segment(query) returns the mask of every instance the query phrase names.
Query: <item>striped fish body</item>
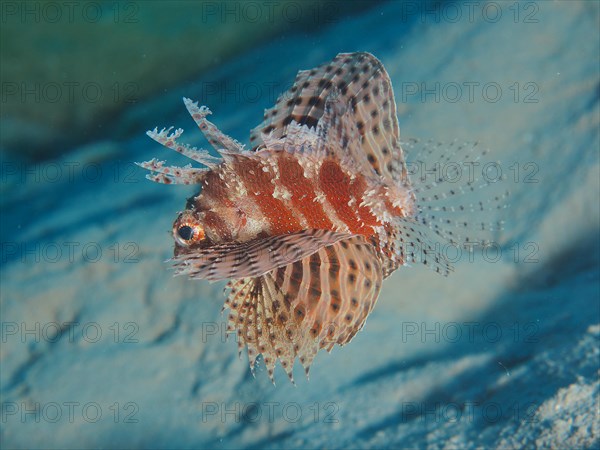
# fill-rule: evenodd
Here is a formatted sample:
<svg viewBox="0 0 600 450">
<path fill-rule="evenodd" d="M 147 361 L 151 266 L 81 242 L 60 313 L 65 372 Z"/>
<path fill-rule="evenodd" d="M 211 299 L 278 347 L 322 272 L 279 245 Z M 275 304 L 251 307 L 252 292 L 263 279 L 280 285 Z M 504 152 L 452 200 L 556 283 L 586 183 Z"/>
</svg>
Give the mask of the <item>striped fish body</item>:
<svg viewBox="0 0 600 450">
<path fill-rule="evenodd" d="M 221 158 L 177 142 L 183 130 L 148 131 L 149 137 L 201 164 L 206 168 L 168 167 L 156 159 L 139 164 L 152 172 L 147 178 L 160 183 L 201 185 L 200 194 L 188 200 L 187 209 L 179 214 L 173 225 L 175 273 L 208 280 L 232 280 L 227 284 L 228 331 L 237 333 L 240 352 L 247 347 L 252 373 L 261 354 L 271 380 L 278 360 L 293 382 L 293 364 L 298 359 L 307 373 L 318 350 L 348 343 L 363 326 L 376 301 L 384 278 L 406 262 L 419 261 L 445 275 L 452 269 L 427 236 L 428 230 L 452 242 L 456 236 L 439 225 L 459 222 L 445 215 L 468 207 L 448 208 L 437 201 L 467 190 L 455 184 L 447 191 L 440 190 L 441 179 L 417 189 L 411 184 L 403 154 L 390 79 L 382 64 L 369 53 L 342 54 L 315 69 L 299 72 L 294 85 L 280 97 L 274 107 L 265 111 L 264 121 L 251 132 L 249 151 L 206 119 L 210 111 L 185 98 L 186 108 Z M 426 157 L 436 158 L 435 150 L 426 148 Z M 422 206 L 417 200 L 432 202 Z"/>
<path fill-rule="evenodd" d="M 232 241 L 245 241 L 266 236 L 276 236 L 310 230 L 329 230 L 341 233 L 364 236 L 366 240 L 374 244 L 382 258 L 388 258 L 382 248 L 388 241 L 386 228 L 393 227 L 393 219 L 407 215 L 413 208 L 413 198 L 408 191 L 387 184 L 377 177 L 369 177 L 352 167 L 345 167 L 338 158 L 331 156 L 320 157 L 312 146 L 302 143 L 295 150 L 267 149 L 245 155 L 229 155 L 226 161 L 204 178 L 201 195 L 193 199 L 193 209 L 199 222 L 203 224 L 209 246 Z M 188 245 L 177 245 L 176 254 L 188 251 Z M 175 229 L 188 219 L 184 217 L 175 222 Z"/>
</svg>

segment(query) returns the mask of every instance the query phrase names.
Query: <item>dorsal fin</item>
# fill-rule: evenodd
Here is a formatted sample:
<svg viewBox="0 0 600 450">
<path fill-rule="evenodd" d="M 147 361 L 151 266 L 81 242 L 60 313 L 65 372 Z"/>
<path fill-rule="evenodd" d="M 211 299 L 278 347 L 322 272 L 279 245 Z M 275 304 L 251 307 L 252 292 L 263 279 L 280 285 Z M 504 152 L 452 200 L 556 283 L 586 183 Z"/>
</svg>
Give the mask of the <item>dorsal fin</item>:
<svg viewBox="0 0 600 450">
<path fill-rule="evenodd" d="M 315 128 L 324 114 L 328 97 L 335 93 L 348 112 L 348 119 L 353 121 L 359 133 L 359 144 L 375 173 L 396 184 L 403 184 L 406 180 L 406 169 L 399 141 L 399 131 L 394 97 L 389 76 L 380 61 L 368 52 L 339 54 L 331 61 L 311 70 L 299 72 L 293 86 L 279 97 L 275 106 L 265 111 L 264 121 L 251 131 L 250 142 L 254 151 L 264 144 L 263 135 L 270 135 L 274 138 L 286 137 L 288 127 L 292 121 Z"/>
</svg>

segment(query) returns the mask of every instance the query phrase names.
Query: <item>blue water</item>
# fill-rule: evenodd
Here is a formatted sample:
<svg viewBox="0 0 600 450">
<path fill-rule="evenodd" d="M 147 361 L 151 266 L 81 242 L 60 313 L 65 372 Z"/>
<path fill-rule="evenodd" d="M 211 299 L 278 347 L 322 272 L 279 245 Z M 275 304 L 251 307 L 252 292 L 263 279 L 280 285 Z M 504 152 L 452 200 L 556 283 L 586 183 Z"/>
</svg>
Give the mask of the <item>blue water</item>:
<svg viewBox="0 0 600 450">
<path fill-rule="evenodd" d="M 590 2 L 445 3 L 439 8 L 414 2 L 386 2 L 336 17 L 328 22 L 276 34 L 191 76 L 165 83 L 163 88 L 103 118 L 95 131 L 77 129 L 79 139 L 35 161 L 4 141 L 2 147 L 1 367 L 2 423 L 0 434 L 2 448 L 438 448 L 513 447 L 598 448 L 598 369 L 600 327 L 598 166 L 599 132 L 598 5 Z M 370 51 L 384 63 L 394 86 L 402 138 L 479 141 L 490 149 L 506 173 L 511 193 L 498 257 L 464 254 L 451 277 L 442 278 L 422 267 L 402 268 L 386 281 L 375 309 L 351 345 L 318 354 L 307 382 L 298 366 L 293 387 L 279 367 L 273 387 L 262 365 L 253 379 L 244 354 L 239 360 L 234 336 L 225 341 L 225 316 L 220 315 L 223 285 L 173 277 L 167 260 L 172 254 L 171 224 L 196 188 L 152 184 L 132 162 L 157 158 L 179 166 L 189 162 L 145 137 L 145 130 L 172 125 L 186 129 L 182 141 L 208 149 L 181 101 L 184 95 L 209 106 L 218 127 L 243 143 L 279 94 L 292 84 L 297 70 L 312 68 L 341 52 Z M 114 51 L 135 54 L 154 50 L 132 38 Z M 145 76 L 168 80 L 159 74 L 178 69 L 166 63 Z M 12 120 L 6 102 L 2 115 Z"/>
</svg>

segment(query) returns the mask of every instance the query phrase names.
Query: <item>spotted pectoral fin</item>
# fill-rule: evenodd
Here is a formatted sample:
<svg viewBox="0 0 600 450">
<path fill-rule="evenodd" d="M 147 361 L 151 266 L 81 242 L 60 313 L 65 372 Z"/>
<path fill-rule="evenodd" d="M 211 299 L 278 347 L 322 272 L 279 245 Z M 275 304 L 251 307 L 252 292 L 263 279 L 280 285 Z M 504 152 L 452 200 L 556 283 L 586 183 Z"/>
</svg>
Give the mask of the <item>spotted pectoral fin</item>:
<svg viewBox="0 0 600 450">
<path fill-rule="evenodd" d="M 331 350 L 335 344 L 342 345 L 347 344 L 363 326 L 377 299 L 382 281 L 381 263 L 374 247 L 359 236 L 354 236 L 318 250 L 311 255 L 286 266 L 282 266 L 256 278 L 245 278 L 228 283 L 229 295 L 224 307 L 230 308 L 228 332 L 237 332 L 239 351 L 247 345 L 250 365 L 253 371 L 258 354 L 262 354 L 269 376 L 273 379 L 273 372 L 278 359 L 291 380 L 295 358 L 299 359 L 307 374 L 311 364 L 319 349 Z"/>
<path fill-rule="evenodd" d="M 258 238 L 242 243 L 234 242 L 216 245 L 204 248 L 192 248 L 180 249 L 178 254 L 173 258 L 177 275 L 182 274 L 188 275 L 192 278 L 206 279 L 211 281 L 260 276 L 273 269 L 290 264 L 312 254 L 321 248 L 335 243 L 352 235 L 325 230 L 304 230 L 296 233 L 262 238 Z"/>
<path fill-rule="evenodd" d="M 294 85 L 279 97 L 274 107 L 266 110 L 263 122 L 251 131 L 250 141 L 253 151 L 264 144 L 262 135 L 270 135 L 275 139 L 285 137 L 292 122 L 316 128 L 326 111 L 326 104 L 333 95 L 348 110 L 348 120 L 352 120 L 358 132 L 359 145 L 368 162 L 367 169 L 397 184 L 402 184 L 406 179 L 407 172 L 403 154 L 399 141 L 399 129 L 396 113 L 396 105 L 389 75 L 380 61 L 370 53 L 358 52 L 338 54 L 334 59 L 311 70 L 300 71 L 297 75 Z"/>
</svg>

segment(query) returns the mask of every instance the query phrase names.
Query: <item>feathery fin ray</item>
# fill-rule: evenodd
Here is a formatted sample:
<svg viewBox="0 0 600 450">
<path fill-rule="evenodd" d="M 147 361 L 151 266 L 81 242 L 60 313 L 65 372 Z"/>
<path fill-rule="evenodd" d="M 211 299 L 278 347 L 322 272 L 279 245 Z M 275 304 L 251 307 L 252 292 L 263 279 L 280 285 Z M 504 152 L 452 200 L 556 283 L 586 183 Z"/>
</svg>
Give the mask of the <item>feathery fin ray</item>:
<svg viewBox="0 0 600 450">
<path fill-rule="evenodd" d="M 206 279 L 212 281 L 260 276 L 273 269 L 290 264 L 317 251 L 321 247 L 329 245 L 352 236 L 347 233 L 342 233 L 325 230 L 304 230 L 296 233 L 254 239 L 246 242 L 233 242 L 214 245 L 203 248 L 191 248 L 173 258 L 177 275 L 185 274 L 192 278 Z"/>
<path fill-rule="evenodd" d="M 366 242 L 363 236 L 354 236 L 322 248 L 315 253 L 291 264 L 273 270 L 259 277 L 234 280 L 227 285 L 228 295 L 224 307 L 229 309 L 227 332 L 237 332 L 239 351 L 247 346 L 250 368 L 254 374 L 258 355 L 262 355 L 269 376 L 274 383 L 274 369 L 278 360 L 292 382 L 294 361 L 298 358 L 307 376 L 312 362 L 319 349 L 330 351 L 336 344 L 342 346 L 348 343 L 363 326 L 376 301 L 382 282 L 382 273 L 380 260 L 373 246 Z"/>
</svg>

